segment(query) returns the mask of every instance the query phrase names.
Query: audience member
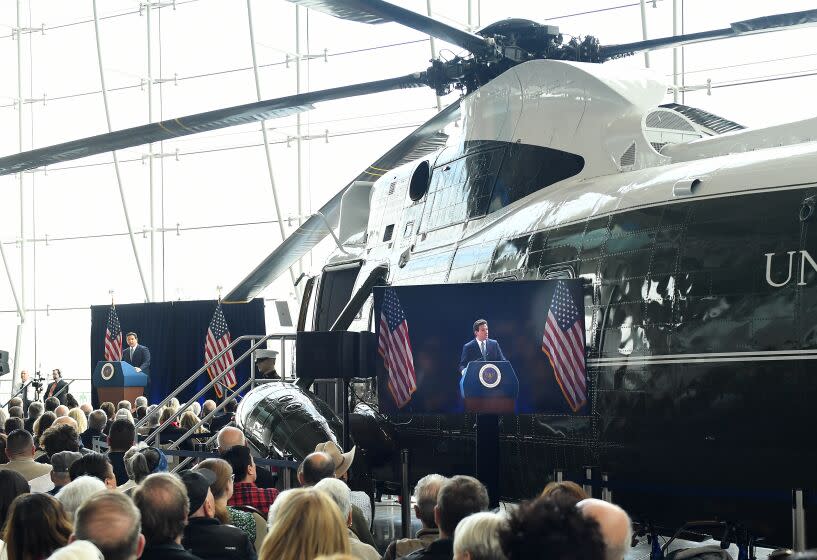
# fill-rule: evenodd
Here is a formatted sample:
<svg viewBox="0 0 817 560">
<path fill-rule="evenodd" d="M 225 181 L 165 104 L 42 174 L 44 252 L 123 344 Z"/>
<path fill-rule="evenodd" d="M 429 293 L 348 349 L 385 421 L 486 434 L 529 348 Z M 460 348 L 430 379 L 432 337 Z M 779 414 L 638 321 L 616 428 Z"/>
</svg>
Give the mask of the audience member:
<svg viewBox="0 0 817 560">
<path fill-rule="evenodd" d="M 88 403 L 82 403 L 79 408 L 81 409 L 86 416 L 86 418 L 88 417 L 93 410 L 92 404 Z"/>
<path fill-rule="evenodd" d="M 135 425 L 133 423 L 123 419 L 117 419 L 112 423 L 107 440 L 109 448 L 107 455 L 113 467 L 116 478 L 117 485 L 121 485 L 127 482 L 129 479 L 124 462 L 124 454 L 134 445 L 136 437 Z"/>
<path fill-rule="evenodd" d="M 34 424 L 37 419 L 42 415 L 44 411 L 44 407 L 42 403 L 38 401 L 34 401 L 29 404 L 28 409 L 28 415 L 24 423 L 24 429 L 30 433 L 34 434 Z"/>
<path fill-rule="evenodd" d="M 142 533 L 147 541 L 141 559 L 144 560 L 199 560 L 198 557 L 186 551 L 180 544 L 189 513 L 189 503 L 186 489 L 177 476 L 167 473 L 159 473 L 148 476 L 134 491 L 134 501 L 142 515 Z"/>
<path fill-rule="evenodd" d="M 52 486 L 50 479 L 51 465 L 37 463 L 34 459 L 35 446 L 31 434 L 22 429 L 12 432 L 8 435 L 6 451 L 9 458 L 9 462 L 0 466 L 0 470 L 11 470 L 20 473 L 30 484 L 33 492 L 42 492 L 50 490 Z"/>
<path fill-rule="evenodd" d="M 211 470 L 215 475 L 215 480 L 210 486 L 215 502 L 215 517 L 223 524 L 233 525 L 244 531 L 255 546 L 256 550 L 260 550 L 261 545 L 266 534 L 266 520 L 257 514 L 236 509 L 227 504 L 233 494 L 233 473 L 231 465 L 222 459 L 207 459 L 198 464 L 197 468 Z"/>
<path fill-rule="evenodd" d="M 562 507 L 545 497 L 541 496 L 531 501 L 525 502 L 510 510 L 506 525 L 499 528 L 499 538 L 504 553 L 509 560 L 603 560 L 605 556 L 604 543 L 598 523 L 591 519 L 585 519 L 574 506 Z"/>
<path fill-rule="evenodd" d="M 349 485 L 349 470 L 354 460 L 356 447 L 345 453 L 342 450 L 334 441 L 329 441 L 318 444 L 314 450 L 324 452 L 331 456 L 335 465 L 335 471 L 334 476 Z M 353 490 L 351 500 L 353 505 L 361 511 L 366 522 L 367 527 L 371 526 L 372 518 L 372 507 L 369 495 L 364 492 L 359 491 L 355 492 Z"/>
<path fill-rule="evenodd" d="M 59 425 L 54 425 L 44 432 L 41 439 L 42 445 L 49 460 L 56 452 L 65 451 L 80 452 L 79 437 L 75 428 L 69 424 L 61 424 Z"/>
<path fill-rule="evenodd" d="M 74 395 L 70 393 L 66 393 L 65 405 L 70 409 L 68 410 L 75 408 L 79 408 L 79 404 Z"/>
<path fill-rule="evenodd" d="M 350 554 L 351 551 L 346 527 L 338 509 L 329 497 L 313 488 L 303 488 L 285 491 L 286 498 L 276 510 L 274 519 L 259 554 L 260 560 L 294 560 L 311 559 L 321 555 L 338 554 Z"/>
<path fill-rule="evenodd" d="M 437 504 L 435 508 L 435 521 L 439 529 L 439 538 L 429 544 L 426 548 L 415 551 L 405 557 L 410 560 L 449 559 L 453 558 L 453 541 L 457 524 L 463 519 L 471 514 L 486 511 L 489 503 L 487 491 L 480 481 L 470 476 L 458 475 L 445 482 L 438 491 Z"/>
<path fill-rule="evenodd" d="M 188 410 L 182 414 L 180 421 L 180 426 L 183 431 L 186 432 L 192 429 L 199 422 L 199 418 L 192 410 Z M 207 431 L 204 427 L 204 425 L 202 425 L 196 429 L 194 433 L 206 433 Z"/>
<path fill-rule="evenodd" d="M 106 485 L 97 478 L 90 476 L 80 476 L 67 484 L 57 493 L 55 497 L 62 505 L 64 510 L 70 519 L 72 518 L 79 507 L 91 496 L 106 490 Z"/>
<path fill-rule="evenodd" d="M 571 481 L 554 482 L 548 482 L 540 495 L 549 499 L 561 507 L 574 506 L 580 501 L 589 497 L 582 487 Z"/>
<path fill-rule="evenodd" d="M 207 416 L 210 413 L 214 411 L 217 405 L 216 405 L 215 401 L 209 399 L 204 401 L 202 405 L 200 416 L 203 418 Z M 210 431 L 215 431 L 214 429 Z"/>
<path fill-rule="evenodd" d="M 55 397 L 47 397 L 44 402 L 44 407 L 46 412 L 54 412 L 60 404 L 59 399 Z"/>
<path fill-rule="evenodd" d="M 632 535 L 631 521 L 628 515 L 623 509 L 616 505 L 602 500 L 589 498 L 580 501 L 576 506 L 585 518 L 594 520 L 599 525 L 604 542 L 606 560 L 622 560 L 631 547 Z"/>
<path fill-rule="evenodd" d="M 4 423 L 4 430 L 6 434 L 10 434 L 14 431 L 24 429 L 24 419 L 14 416 L 10 416 Z"/>
<path fill-rule="evenodd" d="M 20 407 L 22 408 L 24 403 L 21 397 L 14 397 L 10 398 L 6 405 L 10 413 L 12 408 L 16 407 Z"/>
<path fill-rule="evenodd" d="M 0 433 L 0 464 L 4 464 L 8 462 L 8 457 L 6 453 L 7 437 L 5 433 Z"/>
<path fill-rule="evenodd" d="M 21 405 L 9 406 L 9 418 L 18 418 L 24 421 L 24 411 Z"/>
<path fill-rule="evenodd" d="M 54 412 L 57 417 L 58 418 L 67 416 L 70 409 L 66 405 L 60 404 L 54 411 Z"/>
<path fill-rule="evenodd" d="M 80 540 L 76 540 L 63 547 L 58 549 L 49 556 L 46 560 L 105 560 L 104 556 L 94 544 L 88 541 Z"/>
<path fill-rule="evenodd" d="M 143 396 L 137 396 L 134 402 L 136 408 L 143 406 L 147 408 L 148 404 L 149 404 L 148 401 L 147 397 Z"/>
<path fill-rule="evenodd" d="M 227 503 L 234 506 L 251 506 L 258 510 L 262 516 L 266 516 L 271 505 L 278 495 L 278 489 L 268 489 L 260 488 L 255 484 L 256 476 L 256 465 L 248 447 L 237 445 L 227 450 L 221 457 L 231 465 L 235 478 L 233 495 Z"/>
<path fill-rule="evenodd" d="M 111 463 L 104 454 L 94 452 L 90 452 L 72 464 L 69 470 L 71 480 L 73 481 L 82 476 L 91 476 L 96 478 L 103 482 L 108 489 L 116 489 L 117 485 L 116 480 Z"/>
<path fill-rule="evenodd" d="M 361 542 L 351 529 L 352 521 L 352 515 L 351 492 L 348 486 L 342 481 L 335 478 L 325 478 L 317 483 L 314 487 L 317 491 L 325 492 L 334 502 L 337 505 L 347 529 L 349 540 L 351 554 L 357 557 L 361 560 L 380 560 L 380 555 L 374 547 L 368 544 Z"/>
<path fill-rule="evenodd" d="M 60 503 L 51 495 L 40 493 L 19 495 L 11 504 L 3 535 L 8 560 L 36 560 L 48 557 L 51 553 L 67 544 L 72 531 L 71 524 Z"/>
<path fill-rule="evenodd" d="M 137 406 L 134 413 L 134 418 L 137 422 L 143 420 L 147 415 L 147 407 L 145 406 Z"/>
<path fill-rule="evenodd" d="M 125 420 L 130 422 L 131 424 L 135 424 L 133 416 L 130 410 L 126 409 L 118 409 L 114 417 L 114 421 L 119 420 Z"/>
<path fill-rule="evenodd" d="M 234 421 L 234 415 L 237 408 L 237 404 L 235 400 L 226 403 L 223 408 L 222 412 L 214 415 L 211 419 L 209 425 L 212 432 L 217 431 Z"/>
<path fill-rule="evenodd" d="M 4 431 L 5 422 L 9 418 L 7 410 L 4 408 L 0 408 L 0 431 Z"/>
<path fill-rule="evenodd" d="M 34 430 L 33 434 L 36 446 L 41 449 L 42 447 L 40 441 L 42 435 L 47 429 L 51 427 L 56 419 L 56 415 L 52 412 L 48 411 L 42 414 L 34 423 Z"/>
<path fill-rule="evenodd" d="M 507 522 L 502 515 L 489 512 L 479 512 L 466 517 L 457 525 L 453 544 L 454 560 L 506 560 L 499 539 L 499 529 L 505 526 Z"/>
<path fill-rule="evenodd" d="M 200 558 L 256 560 L 256 553 L 248 536 L 237 527 L 222 524 L 215 516 L 215 501 L 210 486 L 216 479 L 216 474 L 207 469 L 197 469 L 184 472 L 181 477 L 187 491 L 190 505 L 188 524 L 184 531 L 182 545 Z"/>
<path fill-rule="evenodd" d="M 299 483 L 303 486 L 311 486 L 326 478 L 334 478 L 336 471 L 336 461 L 328 452 L 318 451 L 308 455 L 299 466 L 297 474 Z M 369 529 L 369 525 L 366 521 L 361 510 L 353 505 L 352 512 L 353 521 L 352 526 L 352 530 L 361 541 L 372 546 L 375 544 L 373 537 Z M 338 455 L 340 456 L 339 448 L 335 445 Z"/>
<path fill-rule="evenodd" d="M 123 400 L 118 402 L 117 409 L 119 410 L 123 410 L 121 409 L 127 410 L 132 413 L 132 405 L 130 401 L 126 400 Z"/>
<path fill-rule="evenodd" d="M 194 401 L 190 406 L 190 411 L 191 411 L 198 417 L 200 416 L 202 408 L 198 401 Z"/>
<path fill-rule="evenodd" d="M 416 516 L 421 522 L 422 528 L 416 533 L 415 538 L 406 538 L 397 540 L 389 544 L 383 556 L 383 560 L 394 560 L 417 550 L 427 547 L 430 543 L 439 538 L 439 532 L 434 518 L 434 514 L 439 490 L 448 479 L 440 474 L 429 474 L 420 479 L 416 484 L 413 495 L 415 504 L 413 508 Z"/>
<path fill-rule="evenodd" d="M 137 431 L 141 436 L 146 436 L 153 432 L 157 428 L 159 427 L 159 421 L 160 409 L 159 409 L 153 405 L 148 408 L 145 424 L 138 428 Z"/>
<path fill-rule="evenodd" d="M 52 426 L 65 425 L 69 425 L 73 427 L 79 434 L 78 426 L 77 422 L 72 418 L 70 416 L 66 415 L 67 416 L 57 417 L 52 425 Z"/>
<path fill-rule="evenodd" d="M 76 422 L 77 426 L 77 430 L 79 434 L 80 434 L 86 431 L 88 426 L 87 418 L 84 412 L 80 408 L 76 407 L 69 410 L 68 416 Z"/>
<path fill-rule="evenodd" d="M 116 406 L 111 402 L 107 401 L 100 404 L 100 409 L 106 413 L 107 421 L 106 427 L 103 431 L 108 434 L 108 430 L 114 419 L 114 416 L 116 412 Z"/>
<path fill-rule="evenodd" d="M 78 539 L 92 542 L 104 555 L 105 560 L 135 560 L 140 557 L 145 545 L 145 539 L 141 532 L 141 515 L 131 499 L 122 493 L 114 492 L 103 492 L 92 496 L 83 503 L 76 512 L 74 518 L 74 532 L 70 538 L 72 542 Z"/>
<path fill-rule="evenodd" d="M 169 402 L 168 405 L 174 412 L 177 411 L 180 407 L 180 402 L 178 398 L 174 397 L 172 397 Z"/>
<path fill-rule="evenodd" d="M 28 483 L 22 475 L 15 471 L 5 470 L 0 472 L 0 528 L 4 527 L 10 507 L 15 498 L 22 494 L 30 493 L 30 487 Z"/>
<path fill-rule="evenodd" d="M 161 449 L 148 447 L 144 443 L 137 447 L 137 451 L 130 457 L 126 466 L 130 470 L 129 476 L 136 484 L 141 483 L 148 475 L 162 472 L 166 472 L 168 468 L 168 461 Z"/>
<path fill-rule="evenodd" d="M 50 475 L 54 488 L 47 493 L 55 495 L 72 480 L 69 473 L 71 465 L 82 457 L 82 453 L 67 450 L 56 452 L 50 456 L 52 468 Z"/>
<path fill-rule="evenodd" d="M 103 439 L 107 437 L 104 431 L 104 429 L 107 423 L 107 415 L 103 410 L 99 409 L 91 412 L 88 418 L 88 428 L 80 435 L 83 445 L 86 449 L 93 450 L 93 442 L 94 438 L 98 438 Z"/>
</svg>

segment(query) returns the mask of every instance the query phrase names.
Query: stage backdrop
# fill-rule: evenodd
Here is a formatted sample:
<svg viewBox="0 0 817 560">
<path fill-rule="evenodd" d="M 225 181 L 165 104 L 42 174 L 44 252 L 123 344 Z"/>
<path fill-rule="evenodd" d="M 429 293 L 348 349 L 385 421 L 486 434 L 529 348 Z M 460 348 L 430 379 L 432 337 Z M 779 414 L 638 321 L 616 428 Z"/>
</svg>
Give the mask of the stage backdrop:
<svg viewBox="0 0 817 560">
<path fill-rule="evenodd" d="M 148 347 L 151 353 L 151 377 L 148 397 L 151 403 L 158 403 L 204 364 L 204 346 L 206 333 L 216 307 L 216 300 L 201 300 L 117 305 L 116 308 L 124 336 L 129 331 L 137 332 L 140 343 Z M 257 298 L 246 304 L 221 305 L 223 310 L 232 339 L 242 335 L 266 335 L 263 299 Z M 92 319 L 90 344 L 91 348 L 91 372 L 104 355 L 104 341 L 109 305 L 91 306 Z M 178 396 L 183 403 L 210 381 L 209 376 L 205 374 Z M 239 385 L 249 377 L 249 361 L 245 361 L 236 368 Z M 247 340 L 232 347 L 236 359 L 250 347 Z M 211 390 L 204 397 L 216 399 L 215 393 Z M 96 407 L 96 390 L 92 387 L 93 399 Z"/>
</svg>

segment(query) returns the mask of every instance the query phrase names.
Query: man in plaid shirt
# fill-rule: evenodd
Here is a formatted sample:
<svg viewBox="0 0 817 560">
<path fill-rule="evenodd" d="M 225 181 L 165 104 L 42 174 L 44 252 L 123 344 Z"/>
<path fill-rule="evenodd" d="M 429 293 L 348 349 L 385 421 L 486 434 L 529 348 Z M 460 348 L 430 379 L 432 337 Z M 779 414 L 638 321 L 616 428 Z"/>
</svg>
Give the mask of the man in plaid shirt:
<svg viewBox="0 0 817 560">
<path fill-rule="evenodd" d="M 256 466 L 248 447 L 238 445 L 232 447 L 222 454 L 222 458 L 232 465 L 234 480 L 234 488 L 232 497 L 228 501 L 229 506 L 251 506 L 258 510 L 261 515 L 266 518 L 270 507 L 278 495 L 278 490 L 273 488 L 269 489 L 261 488 L 255 485 L 256 475 Z"/>
</svg>

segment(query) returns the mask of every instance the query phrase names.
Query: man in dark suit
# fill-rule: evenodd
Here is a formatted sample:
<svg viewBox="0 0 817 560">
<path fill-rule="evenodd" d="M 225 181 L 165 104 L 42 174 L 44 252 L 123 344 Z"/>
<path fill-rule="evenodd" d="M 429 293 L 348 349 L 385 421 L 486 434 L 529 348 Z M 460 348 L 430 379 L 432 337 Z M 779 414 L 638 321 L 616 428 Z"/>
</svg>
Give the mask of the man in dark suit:
<svg viewBox="0 0 817 560">
<path fill-rule="evenodd" d="M 68 384 L 61 378 L 61 371 L 56 367 L 52 372 L 52 377 L 53 381 L 47 386 L 44 398 L 57 397 L 61 404 L 65 404 L 67 397 L 67 388 Z"/>
<path fill-rule="evenodd" d="M 151 357 L 149 349 L 146 346 L 138 344 L 138 338 L 135 332 L 128 332 L 126 336 L 127 347 L 123 349 L 122 361 L 126 362 L 133 366 L 136 370 L 150 376 Z"/>
<path fill-rule="evenodd" d="M 497 341 L 488 337 L 489 333 L 487 321 L 483 319 L 479 319 L 473 324 L 474 339 L 465 344 L 463 348 L 459 365 L 460 372 L 464 374 L 469 363 L 473 361 L 507 361 Z"/>
</svg>

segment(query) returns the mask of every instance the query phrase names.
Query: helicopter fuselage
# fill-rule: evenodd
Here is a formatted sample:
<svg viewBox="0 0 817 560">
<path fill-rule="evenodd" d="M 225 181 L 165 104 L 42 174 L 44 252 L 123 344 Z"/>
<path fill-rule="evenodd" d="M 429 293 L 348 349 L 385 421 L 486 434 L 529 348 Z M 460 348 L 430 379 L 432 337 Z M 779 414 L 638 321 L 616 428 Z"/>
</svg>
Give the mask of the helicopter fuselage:
<svg viewBox="0 0 817 560">
<path fill-rule="evenodd" d="M 578 480 L 590 465 L 607 474 L 614 498 L 639 519 L 674 526 L 692 518 L 710 517 L 748 523 L 754 531 L 784 545 L 789 539 L 792 488 L 817 488 L 817 456 L 811 424 L 811 408 L 817 399 L 813 369 L 817 353 L 817 142 L 803 138 L 803 125 L 775 130 L 788 146 L 750 145 L 765 136 L 754 131 L 732 133 L 734 149 L 723 149 L 727 136 L 712 139 L 711 157 L 701 129 L 656 107 L 665 91 L 658 81 L 636 75 L 628 80 L 606 67 L 547 61 L 520 64 L 464 101 L 460 133 L 440 152 L 388 172 L 372 186 L 367 228 L 347 241 L 324 267 L 316 300 L 313 329 L 326 330 L 348 299 L 376 267 L 387 266 L 390 285 L 566 278 L 585 278 L 585 322 L 592 412 L 589 417 L 535 415 L 502 417 L 502 494 L 515 499 L 534 496 L 559 468 Z M 416 450 L 413 468 L 417 475 L 444 467 L 455 473 L 472 470 L 473 416 L 399 418 L 401 445 Z M 371 303 L 365 304 L 351 330 L 371 329 Z M 667 153 L 689 153 L 686 143 L 698 148 L 676 163 Z M 428 303 L 445 313 L 445 301 Z"/>
</svg>

